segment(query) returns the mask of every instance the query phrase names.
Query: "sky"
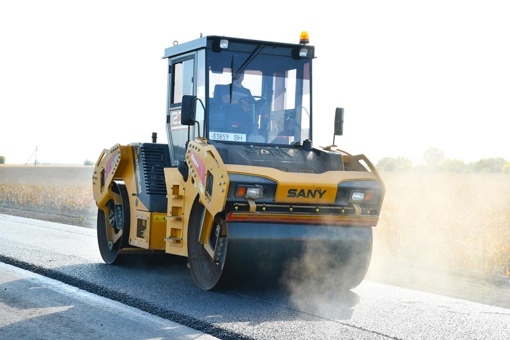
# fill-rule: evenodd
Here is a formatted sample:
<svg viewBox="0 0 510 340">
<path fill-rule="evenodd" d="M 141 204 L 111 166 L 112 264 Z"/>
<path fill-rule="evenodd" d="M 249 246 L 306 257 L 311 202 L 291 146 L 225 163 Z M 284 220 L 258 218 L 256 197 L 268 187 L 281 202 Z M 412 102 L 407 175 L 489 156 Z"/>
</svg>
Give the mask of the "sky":
<svg viewBox="0 0 510 340">
<path fill-rule="evenodd" d="M 493 0 L 479 1 L 436 0 L 424 1 L 337 1 L 328 3 L 305 1 L 242 1 L 106 1 L 9 0 L 0 2 L 0 154 L 10 164 L 43 163 L 81 165 L 86 160 L 96 161 L 102 151 L 118 143 L 150 142 L 152 132 L 158 132 L 158 142 L 166 142 L 165 126 L 167 61 L 162 58 L 165 48 L 206 35 L 218 35 L 297 43 L 302 30 L 308 32 L 317 57 L 314 61 L 314 146 L 326 146 L 333 143 L 333 119 L 336 106 L 345 108 L 344 135 L 335 138 L 335 145 L 352 154 L 365 154 L 374 164 L 384 157 L 405 157 L 420 165 L 425 150 L 433 146 L 443 151 L 446 158 L 458 159 L 468 163 L 491 157 L 502 157 L 510 161 L 509 131 L 510 111 L 510 2 Z"/>
</svg>

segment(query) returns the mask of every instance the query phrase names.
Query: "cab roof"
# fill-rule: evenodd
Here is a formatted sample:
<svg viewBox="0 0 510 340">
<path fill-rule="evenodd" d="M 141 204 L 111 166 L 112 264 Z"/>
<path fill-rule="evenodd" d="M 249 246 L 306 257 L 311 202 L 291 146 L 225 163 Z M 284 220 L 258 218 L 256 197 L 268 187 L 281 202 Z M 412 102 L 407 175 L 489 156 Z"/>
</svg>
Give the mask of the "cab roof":
<svg viewBox="0 0 510 340">
<path fill-rule="evenodd" d="M 228 50 L 232 50 L 249 53 L 253 51 L 253 46 L 265 46 L 263 53 L 266 54 L 294 56 L 299 54 L 299 49 L 306 47 L 309 51 L 308 55 L 304 58 L 311 59 L 315 58 L 314 47 L 310 45 L 285 43 L 269 41 L 258 40 L 221 36 L 206 36 L 170 47 L 165 49 L 163 59 L 176 56 L 193 51 L 206 48 L 220 51 L 219 43 L 221 39 L 225 39 L 229 41 L 229 45 Z"/>
</svg>

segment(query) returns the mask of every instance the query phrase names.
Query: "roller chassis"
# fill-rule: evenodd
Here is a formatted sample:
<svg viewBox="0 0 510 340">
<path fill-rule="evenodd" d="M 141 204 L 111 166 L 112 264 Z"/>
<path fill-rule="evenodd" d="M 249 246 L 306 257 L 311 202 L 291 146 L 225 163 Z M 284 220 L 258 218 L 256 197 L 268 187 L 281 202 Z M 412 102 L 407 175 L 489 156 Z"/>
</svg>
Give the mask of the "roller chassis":
<svg viewBox="0 0 510 340">
<path fill-rule="evenodd" d="M 194 60 L 193 73 L 200 69 L 200 60 L 208 59 L 210 64 L 223 63 L 234 80 L 240 72 L 251 68 L 254 75 L 267 73 L 267 77 L 276 76 L 272 82 L 265 82 L 261 91 L 268 90 L 266 95 L 249 109 L 251 123 L 256 130 L 227 121 L 223 111 L 214 111 L 215 99 L 213 94 L 203 103 L 197 96 L 183 95 L 182 102 L 172 103 L 176 78 L 169 82 L 167 124 L 169 144 L 146 143 L 118 144 L 102 152 L 96 163 L 92 180 L 93 193 L 98 209 L 97 233 L 100 252 L 106 264 L 118 263 L 128 253 L 164 253 L 186 257 L 193 278 L 198 287 L 205 290 L 218 289 L 239 281 L 256 279 L 264 284 L 313 279 L 319 285 L 333 274 L 339 274 L 334 281 L 334 289 L 352 289 L 362 281 L 369 267 L 372 251 L 372 228 L 377 225 L 384 195 L 384 185 L 374 166 L 364 155 L 352 155 L 334 146 L 314 148 L 306 137 L 312 135 L 306 125 L 311 125 L 311 107 L 304 100 L 308 98 L 310 59 L 313 53 L 304 59 L 296 58 L 295 51 L 303 46 L 229 38 L 232 43 L 232 59 L 225 59 L 215 43 L 224 37 L 212 36 L 166 50 L 172 77 L 183 60 Z M 287 81 L 295 84 L 295 108 L 281 110 L 276 107 L 284 102 L 277 96 L 282 85 L 281 74 L 297 77 Z M 344 113 L 335 116 L 335 135 L 341 134 Z M 204 122 L 197 127 L 196 102 L 201 102 Z M 233 57 L 246 61 L 235 68 Z M 174 142 L 186 138 L 185 149 Z M 218 68 L 207 76 L 215 80 Z M 202 48 L 206 54 L 193 54 Z M 298 72 L 285 73 L 292 67 Z M 201 129 L 206 137 L 199 137 Z"/>
<path fill-rule="evenodd" d="M 144 251 L 128 240 L 137 232 L 130 230 L 130 226 L 139 224 L 134 213 L 130 217 L 130 210 L 144 212 L 151 216 L 149 220 L 164 213 L 166 223 L 165 246 L 146 250 L 159 251 L 188 257 L 190 270 L 198 287 L 207 290 L 219 288 L 240 278 L 263 278 L 268 283 L 304 272 L 306 268 L 299 271 L 299 259 L 311 255 L 307 252 L 329 249 L 325 257 L 329 259 L 328 271 L 332 268 L 351 273 L 338 282 L 338 289 L 350 289 L 357 286 L 363 279 L 369 266 L 372 248 L 372 226 L 377 224 L 379 206 L 370 211 L 348 206 L 339 206 L 282 202 L 259 203 L 228 198 L 230 179 L 233 174 L 252 175 L 262 175 L 251 167 L 224 164 L 215 148 L 204 139 L 189 142 L 186 159 L 189 174 L 185 183 L 176 168 L 165 168 L 168 193 L 175 193 L 178 186 L 177 195 L 169 195 L 168 212 L 145 212 L 142 203 L 136 200 L 137 192 L 135 169 L 133 158 L 120 156 L 134 154 L 126 151 L 134 146 L 117 146 L 103 152 L 103 158 L 96 164 L 94 186 L 98 205 L 98 241 L 102 256 L 106 263 L 114 263 L 124 254 Z M 342 176 L 346 182 L 362 178 L 378 181 L 378 173 L 358 171 L 335 172 L 335 176 Z M 285 177 L 295 184 L 299 177 L 273 169 L 267 169 L 265 177 L 278 180 L 283 185 Z M 173 200 L 183 200 L 184 193 L 193 199 L 192 204 L 186 205 L 180 211 L 181 216 L 174 216 Z M 363 158 L 346 155 L 350 167 L 360 169 Z M 180 222 L 182 233 L 178 238 L 172 236 L 176 220 Z M 284 270 L 291 262 L 294 268 L 291 273 Z M 345 152 L 329 148 L 328 152 Z M 150 231 L 144 237 L 151 238 Z M 180 178 L 177 184 L 174 178 Z M 350 254 L 359 254 L 355 258 Z"/>
</svg>

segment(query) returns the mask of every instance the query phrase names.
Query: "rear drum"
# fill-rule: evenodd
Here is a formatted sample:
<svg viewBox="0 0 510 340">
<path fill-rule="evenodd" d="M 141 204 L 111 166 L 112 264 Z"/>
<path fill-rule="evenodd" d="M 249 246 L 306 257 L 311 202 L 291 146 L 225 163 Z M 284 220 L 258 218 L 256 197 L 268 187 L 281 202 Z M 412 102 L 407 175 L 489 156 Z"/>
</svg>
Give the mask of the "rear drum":
<svg viewBox="0 0 510 340">
<path fill-rule="evenodd" d="M 129 197 L 124 183 L 118 182 L 114 182 L 112 190 L 121 196 L 121 204 L 114 205 L 113 199 L 109 201 L 107 205 L 108 209 L 108 217 L 103 209 L 98 209 L 97 220 L 97 236 L 100 253 L 105 263 L 112 264 L 119 261 L 119 253 L 121 249 L 129 246 L 129 218 L 130 214 L 129 201 Z M 117 240 L 114 242 L 108 239 L 109 232 L 116 236 Z M 112 220 L 113 224 L 107 221 L 107 217 Z M 120 209 L 122 210 L 115 213 L 115 209 Z"/>
</svg>

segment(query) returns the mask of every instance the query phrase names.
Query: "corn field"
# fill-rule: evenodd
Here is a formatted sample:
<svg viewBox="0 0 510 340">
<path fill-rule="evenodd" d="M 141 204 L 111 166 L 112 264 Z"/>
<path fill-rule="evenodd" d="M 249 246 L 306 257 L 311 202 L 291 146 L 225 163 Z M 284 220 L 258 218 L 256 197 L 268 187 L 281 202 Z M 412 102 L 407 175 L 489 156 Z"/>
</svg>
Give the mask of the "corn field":
<svg viewBox="0 0 510 340">
<path fill-rule="evenodd" d="M 510 276 L 510 176 L 506 174 L 466 173 L 459 174 L 447 173 L 381 173 L 387 190 L 379 223 L 374 230 L 374 256 L 390 256 L 410 260 L 418 264 L 441 266 L 448 268 L 499 274 Z M 93 168 L 89 167 L 12 166 L 0 166 L 0 206 L 20 206 L 43 211 L 77 215 L 94 216 L 97 211 L 92 195 L 91 180 Z"/>
<path fill-rule="evenodd" d="M 459 174 L 447 173 L 382 173 L 386 188 L 386 195 L 379 224 L 374 231 L 374 255 L 388 255 L 410 260 L 418 264 L 465 270 L 499 274 L 510 276 L 510 176 L 506 174 L 466 173 Z"/>
<path fill-rule="evenodd" d="M 85 167 L 14 166 L 0 166 L 0 206 L 13 207 L 25 207 L 34 210 L 74 215 L 92 216 L 96 214 L 97 210 L 95 203 L 92 197 L 91 182 L 93 168 Z"/>
</svg>

